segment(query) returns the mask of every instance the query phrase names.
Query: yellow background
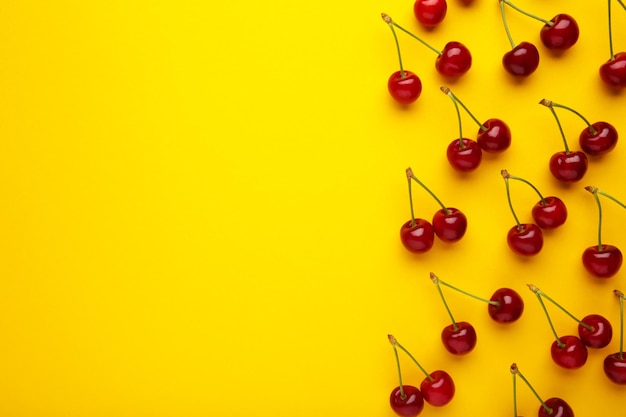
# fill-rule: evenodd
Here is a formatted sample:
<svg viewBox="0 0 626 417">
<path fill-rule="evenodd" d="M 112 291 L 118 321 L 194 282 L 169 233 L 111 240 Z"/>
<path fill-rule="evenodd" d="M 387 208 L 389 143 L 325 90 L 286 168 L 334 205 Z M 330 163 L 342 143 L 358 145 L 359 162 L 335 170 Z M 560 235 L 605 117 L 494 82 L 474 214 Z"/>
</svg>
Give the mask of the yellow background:
<svg viewBox="0 0 626 417">
<path fill-rule="evenodd" d="M 412 15 L 412 2 L 270 2 L 5 0 L 0 3 L 0 416 L 43 416 L 392 416 L 387 399 L 398 378 L 387 334 L 392 332 L 428 370 L 445 369 L 456 379 L 457 396 L 443 409 L 426 405 L 422 416 L 513 415 L 510 364 L 514 361 L 543 397 L 562 396 L 579 416 L 620 415 L 625 389 L 609 382 L 602 372 L 602 359 L 618 349 L 619 311 L 613 288 L 626 289 L 624 270 L 608 281 L 596 281 L 583 271 L 580 259 L 583 249 L 596 243 L 597 207 L 584 185 L 595 185 L 623 200 L 626 148 L 622 142 L 606 157 L 593 159 L 582 182 L 564 187 L 551 178 L 546 165 L 550 156 L 564 147 L 550 110 L 537 104 L 544 97 L 574 107 L 592 121 L 606 120 L 626 135 L 624 92 L 612 93 L 601 84 L 597 68 L 609 58 L 605 2 L 519 0 L 516 4 L 547 19 L 562 11 L 577 18 L 581 33 L 578 45 L 561 56 L 551 55 L 539 42 L 540 23 L 507 9 L 513 40 L 535 42 L 542 57 L 537 72 L 520 83 L 509 78 L 500 63 L 509 47 L 496 1 L 477 0 L 469 8 L 450 0 L 446 20 L 433 32 L 420 28 Z M 545 234 L 544 250 L 532 259 L 518 259 L 505 244 L 506 231 L 514 224 L 499 171 L 504 168 L 533 182 L 546 195 L 559 195 L 569 207 L 569 221 L 560 229 Z M 609 348 L 590 352 L 588 364 L 576 371 L 559 370 L 548 355 L 553 336 L 528 283 L 534 283 L 577 315 L 603 313 L 614 325 L 616 335 Z M 460 208 L 470 219 L 466 237 L 454 246 L 437 242 L 428 254 L 413 257 L 401 247 L 397 231 L 410 215 L 404 170 L 408 166 L 448 205 Z M 459 134 L 453 104 L 438 88 L 447 83 L 479 119 L 501 117 L 512 127 L 513 144 L 504 155 L 486 155 L 477 172 L 458 176 L 447 164 L 444 148 Z M 520 322 L 502 327 L 488 319 L 485 305 L 443 288 L 456 319 L 470 321 L 478 332 L 478 346 L 468 357 L 454 357 L 444 351 L 438 335 L 449 320 L 428 275 L 432 271 L 450 283 L 487 298 L 497 287 L 511 286 L 525 298 L 526 310 Z M 451 84 L 434 71 L 435 54 L 399 32 L 405 67 L 421 76 L 424 88 L 421 98 L 407 109 L 394 105 L 386 90 L 387 77 L 398 68 L 395 47 L 381 11 L 440 49 L 449 40 L 463 41 L 473 53 L 473 67 L 465 77 Z M 604 199 L 604 241 L 626 248 L 624 209 Z M 527 186 L 514 181 L 511 194 L 520 220 L 528 221 L 537 196 Z M 615 52 L 626 49 L 626 12 L 614 2 Z M 559 112 L 571 149 L 585 124 L 572 114 Z M 438 207 L 433 199 L 415 187 L 416 216 L 430 218 Z M 535 415 L 539 403 L 522 383 L 518 387 L 519 414 Z M 577 323 L 548 305 L 560 334 L 575 333 Z M 419 384 L 424 376 L 401 354 L 405 383 Z M 463 114 L 464 136 L 475 137 L 476 124 Z"/>
</svg>

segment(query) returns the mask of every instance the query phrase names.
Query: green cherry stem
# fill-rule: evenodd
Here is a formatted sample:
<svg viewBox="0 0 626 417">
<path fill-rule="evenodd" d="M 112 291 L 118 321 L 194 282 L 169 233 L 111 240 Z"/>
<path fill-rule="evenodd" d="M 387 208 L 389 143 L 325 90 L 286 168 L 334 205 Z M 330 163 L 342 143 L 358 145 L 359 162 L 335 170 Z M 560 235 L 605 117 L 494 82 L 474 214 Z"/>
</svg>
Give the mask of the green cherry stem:
<svg viewBox="0 0 626 417">
<path fill-rule="evenodd" d="M 406 169 L 406 174 L 410 184 L 410 180 L 414 180 L 416 182 L 422 187 L 433 197 L 443 210 L 446 215 L 450 213 L 449 209 L 445 206 L 442 202 L 430 189 L 415 176 L 411 168 L 410 167 Z"/>
<path fill-rule="evenodd" d="M 597 131 L 587 119 L 580 113 L 579 112 L 572 108 L 546 99 L 542 99 L 540 103 L 545 105 L 549 107 L 555 107 L 564 109 L 569 111 L 573 113 L 583 120 L 587 125 L 590 130 L 591 134 L 596 135 Z"/>
<path fill-rule="evenodd" d="M 572 314 L 567 310 L 560 304 L 546 294 L 540 289 L 533 285 L 529 285 L 532 291 L 539 296 L 546 299 L 552 303 L 579 324 L 585 328 L 590 331 L 594 331 L 593 327 L 583 322 Z"/>
<path fill-rule="evenodd" d="M 480 301 L 482 301 L 492 305 L 497 306 L 496 307 L 500 305 L 500 303 L 496 301 L 485 299 L 465 291 L 450 284 L 444 281 L 437 277 L 439 285 L 443 285 L 456 291 L 471 297 Z"/>
<path fill-rule="evenodd" d="M 459 329 L 456 322 L 447 303 L 445 298 L 441 289 L 440 282 L 439 278 L 433 273 L 431 271 L 430 276 L 430 277 L 432 281 L 436 286 L 439 294 L 442 300 L 446 310 L 452 322 L 453 328 L 455 331 Z"/>
<path fill-rule="evenodd" d="M 607 10 L 608 26 L 609 38 L 609 42 L 610 60 L 614 60 L 615 59 L 613 47 L 612 31 L 612 27 L 611 6 L 612 0 L 608 0 Z"/>
<path fill-rule="evenodd" d="M 457 116 L 457 120 L 459 129 L 459 148 L 464 150 L 465 146 L 463 139 L 462 126 L 461 115 L 457 101 L 456 97 L 454 95 L 450 94 L 449 95 L 450 91 L 447 87 L 440 87 L 441 91 L 449 97 L 453 103 L 454 104 Z"/>
<path fill-rule="evenodd" d="M 610 199 L 611 200 L 619 205 L 624 208 L 626 208 L 626 205 L 618 200 L 614 197 L 607 193 L 601 190 L 596 187 L 590 186 L 588 191 L 593 192 L 591 193 L 596 193 Z"/>
<path fill-rule="evenodd" d="M 411 226 L 415 226 L 416 224 L 414 212 L 413 200 L 412 191 L 412 183 L 411 179 L 413 175 L 411 168 L 407 168 L 406 173 L 408 185 L 408 191 L 410 203 L 411 219 Z"/>
<path fill-rule="evenodd" d="M 508 0 L 502 0 L 503 3 L 511 7 L 517 11 L 525 15 L 541 22 L 549 26 L 553 26 L 554 23 L 548 20 L 542 18 L 533 14 L 527 12 L 514 5 L 513 3 Z"/>
<path fill-rule="evenodd" d="M 614 294 L 619 298 L 620 308 L 620 330 L 619 353 L 619 359 L 622 360 L 623 358 L 623 341 L 624 325 L 623 312 L 624 308 L 623 306 L 624 298 L 625 296 L 623 292 L 619 290 L 614 290 Z"/>
<path fill-rule="evenodd" d="M 548 407 L 546 403 L 542 399 L 533 387 L 529 382 L 519 370 L 517 364 L 513 363 L 510 368 L 511 373 L 515 376 L 516 375 L 520 377 L 540 402 L 542 406 L 548 415 L 552 415 L 554 411 L 552 408 Z M 516 416 L 517 417 L 517 413 Z"/>
<path fill-rule="evenodd" d="M 516 373 L 512 372 L 511 371 L 512 376 L 513 396 L 513 401 L 514 417 L 518 417 L 517 410 L 517 382 Z"/>
<path fill-rule="evenodd" d="M 441 56 L 443 52 L 435 48 L 416 35 L 406 29 L 398 24 L 394 21 L 389 18 L 389 23 L 404 32 L 418 41 L 430 49 L 434 52 Z"/>
<path fill-rule="evenodd" d="M 513 207 L 510 194 L 510 189 L 509 180 L 510 176 L 507 170 L 503 169 L 502 171 L 501 169 L 501 175 L 503 176 L 505 183 L 506 192 L 508 204 L 514 218 L 516 222 L 518 230 L 521 231 L 523 230 L 521 223 L 518 218 Z"/>
<path fill-rule="evenodd" d="M 503 170 L 504 174 L 502 175 L 506 175 L 509 179 L 520 181 L 530 186 L 538 195 L 543 205 L 547 204 L 547 202 L 541 192 L 529 181 L 523 178 L 511 175 L 505 170 Z"/>
<path fill-rule="evenodd" d="M 505 31 L 510 43 L 512 49 L 513 49 L 517 46 L 516 45 L 512 38 L 506 19 L 505 14 L 505 1 L 503 0 L 499 0 L 500 4 L 501 14 L 504 27 Z"/>
<path fill-rule="evenodd" d="M 398 38 L 396 32 L 394 28 L 394 23 L 390 16 L 384 13 L 380 13 L 383 20 L 387 23 L 391 30 L 395 41 L 396 47 L 399 63 L 401 78 L 405 78 L 405 72 L 403 66 Z"/>
<path fill-rule="evenodd" d="M 399 382 L 399 386 L 400 396 L 403 401 L 406 397 L 406 393 L 405 395 L 402 379 L 402 375 L 400 365 L 399 357 L 396 346 L 397 342 L 394 336 L 388 334 L 388 338 L 394 350 L 395 358 L 397 366 Z"/>
<path fill-rule="evenodd" d="M 549 101 L 551 100 L 542 99 L 539 104 L 541 104 L 549 108 L 555 119 L 557 123 L 561 136 L 563 140 L 565 149 L 565 153 L 569 155 L 570 151 L 564 132 L 560 121 L 553 107 L 553 102 Z"/>
<path fill-rule="evenodd" d="M 603 220 L 602 206 L 600 200 L 598 196 L 598 190 L 596 187 L 588 186 L 584 189 L 588 191 L 594 196 L 596 201 L 598 209 L 598 250 L 601 251 L 603 250 L 601 231 L 602 233 L 602 218 Z"/>
<path fill-rule="evenodd" d="M 390 335 L 388 335 L 390 341 L 394 347 L 394 350 L 396 346 L 409 356 L 409 357 L 418 367 L 424 374 L 429 381 L 433 381 L 434 379 L 425 369 L 414 357 L 409 351 L 400 344 L 394 336 Z"/>
<path fill-rule="evenodd" d="M 483 132 L 489 129 L 481 123 L 472 113 L 465 105 L 449 88 L 445 86 L 440 86 L 440 90 L 451 97 L 462 107 L 475 122 L 480 128 Z"/>
<path fill-rule="evenodd" d="M 624 8 L 625 11 L 626 9 L 626 4 L 621 0 L 617 0 L 620 5 Z"/>
<path fill-rule="evenodd" d="M 541 296 L 538 292 L 539 290 L 537 287 L 531 284 L 528 284 L 529 289 L 535 294 L 547 318 L 549 325 L 559 347 L 563 348 L 565 345 L 560 339 L 555 329 L 549 314 Z"/>
</svg>

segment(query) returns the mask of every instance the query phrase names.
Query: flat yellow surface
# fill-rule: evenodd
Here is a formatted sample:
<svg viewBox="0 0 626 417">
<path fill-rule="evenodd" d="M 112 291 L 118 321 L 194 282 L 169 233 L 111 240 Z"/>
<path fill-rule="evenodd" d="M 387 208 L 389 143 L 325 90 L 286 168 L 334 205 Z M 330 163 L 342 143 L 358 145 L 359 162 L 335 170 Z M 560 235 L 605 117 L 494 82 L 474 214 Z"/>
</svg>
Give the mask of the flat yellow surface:
<svg viewBox="0 0 626 417">
<path fill-rule="evenodd" d="M 500 58 L 510 48 L 496 1 L 477 0 L 469 8 L 451 0 L 442 26 L 428 32 L 417 25 L 410 2 L 272 2 L 0 0 L 0 375 L 0 415 L 4 417 L 279 416 L 393 416 L 387 400 L 398 379 L 388 333 L 394 334 L 428 370 L 445 369 L 454 377 L 458 393 L 445 408 L 425 407 L 422 416 L 512 416 L 511 362 L 515 362 L 543 397 L 561 396 L 579 416 L 622 415 L 625 388 L 611 384 L 602 372 L 603 357 L 618 350 L 619 308 L 612 289 L 626 287 L 624 271 L 604 282 L 586 275 L 579 260 L 583 249 L 597 243 L 597 207 L 584 185 L 594 185 L 626 201 L 624 143 L 606 157 L 593 159 L 582 182 L 565 187 L 550 177 L 547 159 L 564 147 L 554 118 L 538 101 L 544 97 L 575 108 L 592 121 L 606 120 L 626 136 L 626 96 L 604 88 L 597 68 L 609 58 L 606 2 L 520 0 L 515 4 L 547 19 L 562 11 L 576 17 L 582 34 L 576 47 L 557 57 L 539 43 L 541 23 L 506 9 L 514 40 L 535 42 L 542 56 L 539 68 L 530 78 L 517 83 L 503 71 Z M 569 207 L 568 223 L 546 235 L 543 251 L 531 260 L 515 257 L 506 245 L 505 234 L 513 224 L 500 169 L 529 179 L 546 195 L 559 195 Z M 576 314 L 603 313 L 613 324 L 617 334 L 608 348 L 592 351 L 584 368 L 566 372 L 551 362 L 548 349 L 553 339 L 546 318 L 526 284 L 532 282 Z M 454 246 L 437 241 L 430 253 L 413 257 L 399 244 L 398 229 L 410 217 L 404 169 L 409 166 L 448 205 L 460 208 L 470 219 L 466 236 Z M 421 98 L 407 109 L 395 105 L 386 91 L 387 78 L 398 66 L 392 34 L 379 15 L 384 12 L 440 49 L 449 40 L 462 41 L 474 54 L 471 72 L 452 84 L 434 72 L 435 54 L 399 32 L 405 67 L 419 74 L 424 86 Z M 506 154 L 486 156 L 478 170 L 465 176 L 451 171 L 444 148 L 459 135 L 453 104 L 438 88 L 446 83 L 481 120 L 496 116 L 509 122 L 514 142 Z M 469 356 L 454 357 L 443 350 L 438 334 L 450 322 L 429 276 L 430 271 L 466 290 L 488 298 L 497 287 L 511 286 L 523 295 L 527 309 L 518 323 L 503 327 L 489 320 L 484 304 L 443 288 L 455 317 L 475 325 L 479 344 Z M 605 199 L 603 240 L 626 249 L 626 211 Z M 512 182 L 513 201 L 521 220 L 528 221 L 537 196 L 529 187 Z M 616 52 L 626 49 L 626 12 L 615 2 L 613 31 Z M 560 112 L 564 131 L 573 150 L 584 125 L 575 115 Z M 518 414 L 535 415 L 540 403 L 522 383 L 518 387 Z M 438 206 L 426 193 L 415 187 L 416 216 L 430 218 Z M 575 334 L 576 322 L 548 305 L 560 334 Z M 423 375 L 402 355 L 404 382 L 419 384 Z M 464 114 L 464 136 L 473 137 L 477 125 Z"/>
</svg>

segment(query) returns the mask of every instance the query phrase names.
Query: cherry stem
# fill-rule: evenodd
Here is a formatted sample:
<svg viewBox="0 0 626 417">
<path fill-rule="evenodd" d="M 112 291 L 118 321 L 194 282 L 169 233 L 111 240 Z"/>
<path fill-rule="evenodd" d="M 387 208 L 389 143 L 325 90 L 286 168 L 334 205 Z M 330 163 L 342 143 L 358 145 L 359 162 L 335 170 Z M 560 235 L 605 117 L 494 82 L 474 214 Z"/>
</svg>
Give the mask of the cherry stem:
<svg viewBox="0 0 626 417">
<path fill-rule="evenodd" d="M 583 120 L 587 125 L 590 130 L 591 134 L 596 135 L 597 131 L 592 125 L 582 114 L 570 107 L 560 104 L 554 102 L 550 100 L 546 100 L 545 98 L 541 100 L 540 104 L 543 104 L 549 107 L 556 107 L 564 109 L 569 111 L 575 114 Z"/>
<path fill-rule="evenodd" d="M 405 72 L 403 66 L 401 55 L 400 47 L 398 39 L 396 32 L 394 28 L 394 24 L 391 18 L 391 17 L 384 13 L 381 13 L 381 16 L 384 21 L 388 24 L 392 32 L 395 41 L 397 52 L 398 57 L 401 76 L 401 78 L 405 78 Z"/>
<path fill-rule="evenodd" d="M 469 115 L 478 125 L 483 132 L 489 129 L 481 123 L 472 113 L 465 105 L 449 88 L 445 86 L 441 86 L 440 89 L 442 91 L 446 94 L 453 98 Z"/>
<path fill-rule="evenodd" d="M 455 331 L 459 329 L 456 322 L 452 314 L 444 296 L 440 286 L 439 283 L 439 279 L 435 274 L 431 272 L 430 277 L 433 282 L 436 286 L 440 296 L 451 320 L 452 322 L 453 328 Z"/>
<path fill-rule="evenodd" d="M 548 407 L 546 403 L 542 399 L 533 387 L 520 371 L 515 363 L 513 363 L 510 368 L 511 373 L 515 376 L 519 376 L 526 384 L 540 402 L 542 406 L 548 415 L 552 415 L 554 411 L 552 408 Z"/>
<path fill-rule="evenodd" d="M 534 292 L 547 318 L 549 325 L 559 347 L 563 348 L 565 345 L 560 339 L 555 329 L 549 314 L 541 296 L 538 292 L 540 290 L 532 284 L 528 284 L 528 286 L 532 292 Z"/>
<path fill-rule="evenodd" d="M 547 204 L 547 202 L 541 193 L 532 183 L 525 179 L 520 177 L 509 175 L 507 171 L 507 173 L 502 175 L 507 175 L 509 179 L 517 180 L 525 183 L 531 187 L 538 195 L 539 196 L 543 206 Z M 505 171 L 507 170 L 502 170 Z"/>
<path fill-rule="evenodd" d="M 434 52 L 441 56 L 443 52 L 435 48 L 416 35 L 399 25 L 393 21 L 389 18 L 389 23 L 393 25 L 397 28 L 408 34 L 410 36 L 417 40 L 425 46 L 432 50 Z"/>
<path fill-rule="evenodd" d="M 608 22 L 609 42 L 610 60 L 614 60 L 615 59 L 613 47 L 612 30 L 611 6 L 612 1 L 613 0 L 608 0 L 607 14 Z"/>
<path fill-rule="evenodd" d="M 412 192 L 412 185 L 411 178 L 413 175 L 411 169 L 412 168 L 407 168 L 406 173 L 408 185 L 409 198 L 410 202 L 411 220 L 411 226 L 415 226 L 416 224 L 414 213 L 413 201 Z"/>
<path fill-rule="evenodd" d="M 626 9 L 626 4 L 621 0 L 617 0 L 620 5 L 624 8 L 625 11 Z"/>
<path fill-rule="evenodd" d="M 541 104 L 549 108 L 554 117 L 556 121 L 562 138 L 564 143 L 565 151 L 566 154 L 569 154 L 570 152 L 566 138 L 561 124 L 557 114 L 556 113 L 553 107 L 553 103 L 549 100 L 542 99 L 539 104 Z"/>
<path fill-rule="evenodd" d="M 504 3 L 509 6 L 521 13 L 536 20 L 540 21 L 549 26 L 553 26 L 554 23 L 548 20 L 544 19 L 540 17 L 527 12 L 523 10 L 516 6 L 508 0 L 503 0 L 503 4 Z"/>
<path fill-rule="evenodd" d="M 439 284 L 443 285 L 454 290 L 471 297 L 478 300 L 482 301 L 495 306 L 499 306 L 500 304 L 499 302 L 479 297 L 454 286 L 440 279 L 438 279 Z"/>
<path fill-rule="evenodd" d="M 433 197 L 443 210 L 444 211 L 446 215 L 450 213 L 450 211 L 434 193 L 423 183 L 414 175 L 412 169 L 407 167 L 406 174 L 410 182 L 411 179 L 415 181 L 421 186 Z"/>
<path fill-rule="evenodd" d="M 504 169 L 500 171 L 504 179 L 507 197 L 508 204 L 511 211 L 516 222 L 519 231 L 523 230 L 521 223 L 518 218 L 513 207 L 510 194 L 510 188 L 509 181 L 510 175 L 509 175 L 507 170 Z"/>
<path fill-rule="evenodd" d="M 465 145 L 463 139 L 462 126 L 461 115 L 455 95 L 449 94 L 449 90 L 446 86 L 440 89 L 450 98 L 453 103 L 454 104 L 457 116 L 457 120 L 459 128 L 459 145 L 460 149 L 464 149 Z"/>
<path fill-rule="evenodd" d="M 594 192 L 608 198 L 624 208 L 626 208 L 626 205 L 618 200 L 616 198 L 605 192 L 604 192 L 596 187 L 591 186 L 587 188 L 591 189 L 589 191 L 593 193 Z"/>
<path fill-rule="evenodd" d="M 434 379 L 423 367 L 406 348 L 404 348 L 393 336 L 389 336 L 395 340 L 391 343 L 394 344 L 394 349 L 396 345 L 399 348 L 410 357 L 412 361 L 413 361 L 429 380 L 429 381 L 433 381 Z"/>
<path fill-rule="evenodd" d="M 596 201 L 598 209 L 598 250 L 602 252 L 603 248 L 601 235 L 602 229 L 602 218 L 603 218 L 601 202 L 598 196 L 598 190 L 596 187 L 588 186 L 584 189 L 588 191 L 594 196 Z"/>
<path fill-rule="evenodd" d="M 567 310 L 561 305 L 538 288 L 534 286 L 529 285 L 532 291 L 543 298 L 547 299 L 571 318 L 585 328 L 590 331 L 596 330 L 591 326 L 583 322 L 577 318 Z"/>
<path fill-rule="evenodd" d="M 399 356 L 396 348 L 397 342 L 394 336 L 388 334 L 388 338 L 393 347 L 397 366 L 399 382 L 400 397 L 404 400 L 406 397 L 403 386 L 401 369 L 400 366 Z"/>
<path fill-rule="evenodd" d="M 500 0 L 500 6 L 502 19 L 506 34 L 508 38 L 512 48 L 513 50 L 516 46 L 516 45 L 512 38 L 505 16 L 505 13 L 504 0 Z"/>
<path fill-rule="evenodd" d="M 517 383 L 516 373 L 512 373 L 512 377 L 513 395 L 513 403 L 514 413 L 514 417 L 518 417 L 517 410 L 517 396 L 516 391 L 517 391 L 516 387 Z"/>
<path fill-rule="evenodd" d="M 622 360 L 623 358 L 623 341 L 624 325 L 623 312 L 624 308 L 623 307 L 623 303 L 625 295 L 622 291 L 616 289 L 615 291 L 614 289 L 614 294 L 619 298 L 620 306 L 620 330 L 619 353 L 619 359 Z"/>
</svg>

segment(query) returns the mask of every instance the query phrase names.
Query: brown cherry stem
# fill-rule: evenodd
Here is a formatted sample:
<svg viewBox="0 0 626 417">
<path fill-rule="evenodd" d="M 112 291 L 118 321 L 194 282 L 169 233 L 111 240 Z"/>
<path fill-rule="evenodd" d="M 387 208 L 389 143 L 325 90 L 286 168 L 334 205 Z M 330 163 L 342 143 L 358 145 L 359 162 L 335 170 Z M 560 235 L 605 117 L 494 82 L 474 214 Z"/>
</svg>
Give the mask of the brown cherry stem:
<svg viewBox="0 0 626 417">
<path fill-rule="evenodd" d="M 527 284 L 529 288 L 536 296 L 545 314 L 552 332 L 555 338 L 557 345 L 562 349 L 565 345 L 560 339 L 555 329 L 550 316 L 545 305 L 537 287 L 531 284 Z"/>
<path fill-rule="evenodd" d="M 611 200 L 619 205 L 624 208 L 626 208 L 625 204 L 621 202 L 611 195 L 603 191 L 596 187 L 592 186 L 587 186 L 589 187 L 584 187 L 590 192 L 598 194 L 610 199 Z"/>
</svg>

